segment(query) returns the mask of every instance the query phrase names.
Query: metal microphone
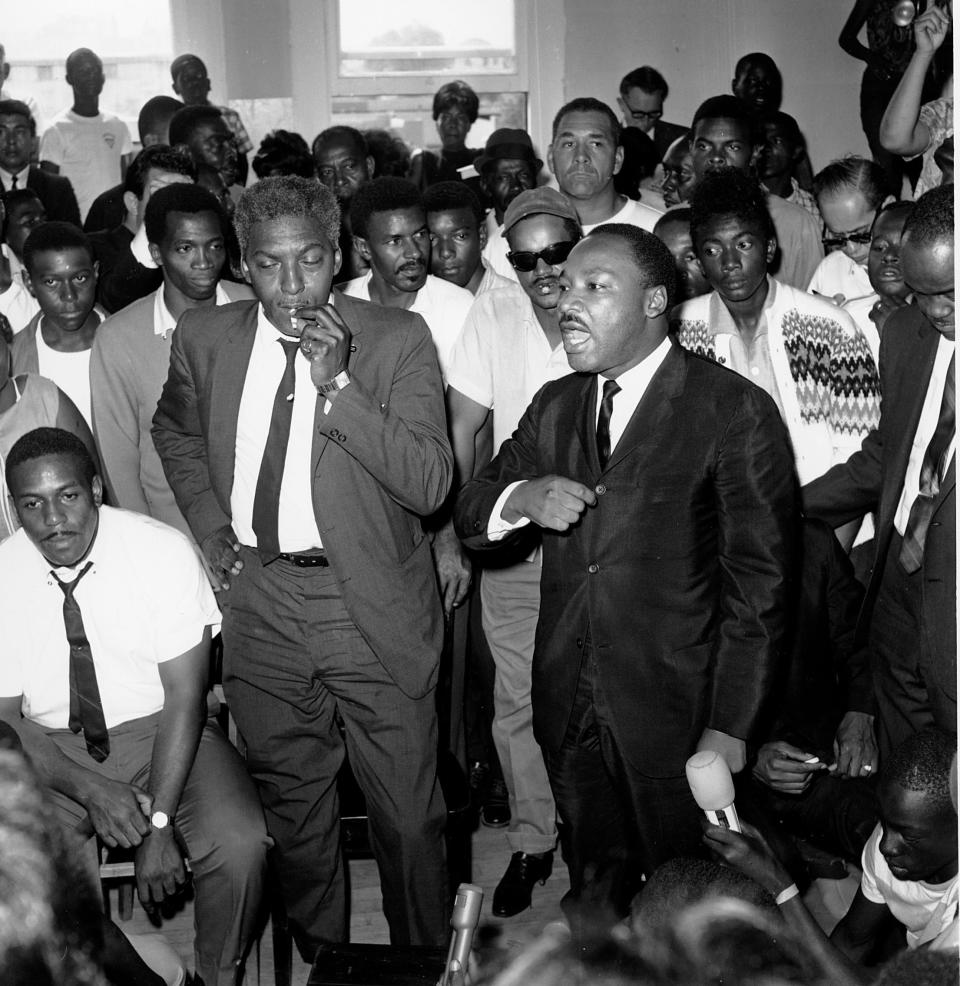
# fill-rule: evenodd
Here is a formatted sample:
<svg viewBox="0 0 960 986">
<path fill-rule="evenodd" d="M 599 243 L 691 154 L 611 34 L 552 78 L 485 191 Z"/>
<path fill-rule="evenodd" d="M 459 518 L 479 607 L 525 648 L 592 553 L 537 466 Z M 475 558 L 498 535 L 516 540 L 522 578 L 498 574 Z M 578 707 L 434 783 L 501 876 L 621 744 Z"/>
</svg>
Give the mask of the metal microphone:
<svg viewBox="0 0 960 986">
<path fill-rule="evenodd" d="M 458 887 L 450 921 L 454 933 L 451 939 L 446 963 L 443 975 L 438 986 L 463 986 L 474 933 L 479 923 L 483 898 L 482 888 L 472 884 L 462 883 Z"/>
<path fill-rule="evenodd" d="M 686 763 L 686 776 L 693 796 L 698 805 L 705 813 L 711 824 L 742 832 L 734 803 L 735 794 L 733 780 L 728 766 L 722 755 L 714 751 L 706 750 L 692 755 Z"/>
</svg>

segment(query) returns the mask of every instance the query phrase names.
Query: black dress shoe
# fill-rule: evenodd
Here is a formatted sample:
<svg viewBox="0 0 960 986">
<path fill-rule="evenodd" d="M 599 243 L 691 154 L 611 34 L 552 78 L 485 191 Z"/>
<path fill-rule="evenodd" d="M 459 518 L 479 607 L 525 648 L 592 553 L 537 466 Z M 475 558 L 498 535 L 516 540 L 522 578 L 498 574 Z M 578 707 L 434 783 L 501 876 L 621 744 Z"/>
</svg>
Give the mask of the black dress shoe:
<svg viewBox="0 0 960 986">
<path fill-rule="evenodd" d="M 509 824 L 511 817 L 509 805 L 508 794 L 505 783 L 500 777 L 489 779 L 481 808 L 480 815 L 480 821 L 485 827 L 494 828 L 503 828 Z"/>
<path fill-rule="evenodd" d="M 532 890 L 535 883 L 544 884 L 552 872 L 553 851 L 540 854 L 532 854 L 517 852 L 512 855 L 510 863 L 503 877 L 494 892 L 492 910 L 494 915 L 500 917 L 510 917 L 523 911 L 531 905 Z"/>
</svg>

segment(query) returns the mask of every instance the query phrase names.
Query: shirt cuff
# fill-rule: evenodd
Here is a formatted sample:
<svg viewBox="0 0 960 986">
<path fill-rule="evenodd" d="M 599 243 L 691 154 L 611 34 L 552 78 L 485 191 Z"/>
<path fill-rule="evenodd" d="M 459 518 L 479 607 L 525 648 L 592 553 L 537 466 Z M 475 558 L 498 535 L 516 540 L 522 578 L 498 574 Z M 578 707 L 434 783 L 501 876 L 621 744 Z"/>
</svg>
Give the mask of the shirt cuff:
<svg viewBox="0 0 960 986">
<path fill-rule="evenodd" d="M 507 500 L 514 490 L 525 481 L 520 481 L 509 484 L 503 491 L 493 507 L 487 527 L 487 536 L 490 541 L 500 541 L 508 534 L 513 531 L 528 525 L 531 522 L 529 518 L 523 517 L 512 523 L 505 521 L 501 515 Z"/>
<path fill-rule="evenodd" d="M 157 265 L 150 254 L 145 225 L 141 224 L 130 245 L 131 252 L 139 264 L 144 267 L 151 269 L 156 269 Z"/>
</svg>

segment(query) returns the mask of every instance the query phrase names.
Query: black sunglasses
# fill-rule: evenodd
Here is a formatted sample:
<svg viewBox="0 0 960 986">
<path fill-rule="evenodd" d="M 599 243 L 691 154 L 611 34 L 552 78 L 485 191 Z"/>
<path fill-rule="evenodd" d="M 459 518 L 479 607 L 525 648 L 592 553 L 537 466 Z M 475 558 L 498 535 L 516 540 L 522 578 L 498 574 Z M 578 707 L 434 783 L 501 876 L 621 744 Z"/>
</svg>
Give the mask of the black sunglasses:
<svg viewBox="0 0 960 986">
<path fill-rule="evenodd" d="M 869 244 L 872 240 L 872 232 L 861 232 L 822 238 L 822 243 L 825 249 L 841 248 L 848 242 L 861 245 Z"/>
<path fill-rule="evenodd" d="M 539 252 L 521 251 L 507 253 L 507 258 L 515 270 L 519 272 L 530 272 L 536 269 L 540 258 L 549 266 L 554 266 L 563 263 L 567 258 L 575 245 L 576 240 L 552 244 Z"/>
</svg>

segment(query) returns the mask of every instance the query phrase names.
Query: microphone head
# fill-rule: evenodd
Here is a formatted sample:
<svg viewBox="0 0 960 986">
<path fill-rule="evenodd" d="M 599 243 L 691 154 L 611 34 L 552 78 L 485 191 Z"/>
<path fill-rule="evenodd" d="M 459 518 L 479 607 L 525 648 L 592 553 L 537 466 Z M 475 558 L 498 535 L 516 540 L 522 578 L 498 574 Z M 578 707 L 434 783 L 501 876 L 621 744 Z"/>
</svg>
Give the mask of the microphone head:
<svg viewBox="0 0 960 986">
<path fill-rule="evenodd" d="M 481 887 L 472 884 L 462 883 L 458 886 L 451 915 L 450 924 L 452 928 L 456 930 L 475 929 L 479 922 L 483 899 L 483 892 Z"/>
<path fill-rule="evenodd" d="M 714 751 L 706 750 L 693 754 L 686 763 L 686 775 L 693 797 L 700 808 L 705 811 L 720 811 L 730 806 L 735 800 L 734 783 L 728 766 L 722 755 Z"/>
<path fill-rule="evenodd" d="M 891 11 L 892 20 L 895 25 L 902 28 L 909 27 L 913 22 L 917 14 L 917 7 L 913 0 L 901 0 L 901 2 L 895 4 Z"/>
</svg>

